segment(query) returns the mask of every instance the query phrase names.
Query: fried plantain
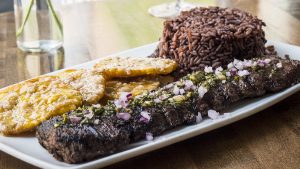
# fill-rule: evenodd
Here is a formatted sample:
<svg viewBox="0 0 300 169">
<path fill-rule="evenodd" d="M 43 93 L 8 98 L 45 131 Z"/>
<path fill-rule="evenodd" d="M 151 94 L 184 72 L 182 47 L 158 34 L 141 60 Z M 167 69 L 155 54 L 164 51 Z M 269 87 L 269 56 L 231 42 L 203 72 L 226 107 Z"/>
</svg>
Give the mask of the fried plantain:
<svg viewBox="0 0 300 169">
<path fill-rule="evenodd" d="M 57 115 L 61 115 L 69 111 L 73 110 L 82 105 L 82 98 L 81 94 L 70 85 L 62 82 L 59 77 L 55 76 L 41 76 L 36 78 L 25 81 L 8 87 L 0 90 L 0 132 L 6 135 L 13 135 L 32 130 L 37 126 L 43 121 Z"/>
<path fill-rule="evenodd" d="M 94 65 L 94 69 L 101 71 L 102 71 L 111 78 L 118 77 L 133 77 L 147 75 L 165 75 L 170 73 L 176 69 L 177 65 L 175 61 L 168 59 L 155 58 L 135 57 L 111 57 L 100 61 L 100 62 Z"/>
<path fill-rule="evenodd" d="M 83 97 L 85 103 L 92 104 L 99 102 L 99 101 L 104 95 L 105 88 L 105 84 L 106 80 L 102 72 L 99 72 L 95 70 L 91 70 L 79 69 L 80 70 L 73 69 L 69 69 L 57 75 L 62 79 L 62 81 L 69 84 L 79 91 Z"/>
<path fill-rule="evenodd" d="M 113 100 L 119 98 L 121 92 L 127 92 L 132 93 L 133 97 L 141 94 L 145 92 L 151 91 L 156 89 L 169 83 L 174 81 L 174 78 L 170 76 L 141 76 L 143 77 L 125 78 L 117 78 L 110 80 L 106 83 L 105 96 L 103 100 L 104 104 L 107 100 Z"/>
</svg>

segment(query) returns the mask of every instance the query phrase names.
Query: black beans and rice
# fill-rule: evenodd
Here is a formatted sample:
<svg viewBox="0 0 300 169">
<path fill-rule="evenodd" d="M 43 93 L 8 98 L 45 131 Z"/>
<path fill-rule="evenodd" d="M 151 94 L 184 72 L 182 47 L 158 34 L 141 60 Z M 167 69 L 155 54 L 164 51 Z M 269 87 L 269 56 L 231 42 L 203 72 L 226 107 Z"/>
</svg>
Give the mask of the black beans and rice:
<svg viewBox="0 0 300 169">
<path fill-rule="evenodd" d="M 225 66 L 235 58 L 242 59 L 249 59 L 253 57 L 262 55 L 266 52 L 265 43 L 266 43 L 265 34 L 262 28 L 266 25 L 263 21 L 248 13 L 237 9 L 233 9 L 214 7 L 207 8 L 195 8 L 190 11 L 182 12 L 181 15 L 175 18 L 164 22 L 164 30 L 157 49 L 153 56 L 165 58 L 174 59 L 178 62 L 181 73 L 191 72 L 197 70 L 202 70 L 206 66 L 211 66 L 214 68 L 221 66 Z"/>
</svg>

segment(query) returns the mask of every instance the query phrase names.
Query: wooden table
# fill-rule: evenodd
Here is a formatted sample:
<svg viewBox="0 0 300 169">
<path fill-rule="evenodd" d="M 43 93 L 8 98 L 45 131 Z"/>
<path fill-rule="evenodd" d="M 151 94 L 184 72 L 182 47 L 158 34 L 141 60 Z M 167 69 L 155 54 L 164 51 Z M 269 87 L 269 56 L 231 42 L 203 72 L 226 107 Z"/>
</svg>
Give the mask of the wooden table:
<svg viewBox="0 0 300 169">
<path fill-rule="evenodd" d="M 14 22 L 14 16 L 12 12 L 0 14 L 0 88 L 22 80 L 52 71 L 84 62 L 113 53 L 152 42 L 157 41 L 161 33 L 163 20 L 148 16 L 147 9 L 151 6 L 166 1 L 158 0 L 125 0 L 121 2 L 116 0 L 108 1 L 93 1 L 73 4 L 65 6 L 63 14 L 65 34 L 65 41 L 64 48 L 50 53 L 37 54 L 21 52 L 16 48 Z M 281 102 L 255 115 L 230 125 L 182 142 L 167 147 L 108 167 L 108 168 L 133 169 L 145 168 L 149 169 L 158 168 L 164 169 L 203 168 L 300 168 L 300 92 Z M 300 2 L 296 0 L 228 0 L 210 1 L 199 1 L 204 5 L 208 4 L 239 8 L 255 14 L 267 23 L 266 34 L 267 38 L 300 45 Z M 0 169 L 9 169 L 34 168 L 34 167 L 0 151 Z"/>
</svg>

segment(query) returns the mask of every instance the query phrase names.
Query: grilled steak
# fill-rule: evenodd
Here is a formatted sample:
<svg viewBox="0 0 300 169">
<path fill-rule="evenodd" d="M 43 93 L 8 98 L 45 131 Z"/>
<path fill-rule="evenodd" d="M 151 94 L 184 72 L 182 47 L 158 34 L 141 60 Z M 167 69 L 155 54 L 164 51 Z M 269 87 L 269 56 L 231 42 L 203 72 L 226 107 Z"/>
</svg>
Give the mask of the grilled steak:
<svg viewBox="0 0 300 169">
<path fill-rule="evenodd" d="M 79 125 L 73 126 L 65 125 L 55 128 L 53 125 L 58 122 L 63 120 L 64 117 L 58 116 L 52 119 L 50 123 L 43 123 L 43 126 L 38 128 L 38 138 L 42 146 L 44 146 L 53 156 L 59 160 L 68 162 L 69 163 L 75 163 L 89 160 L 94 158 L 97 156 L 112 153 L 118 150 L 129 143 L 129 136 L 127 132 L 121 129 L 116 128 L 114 124 L 114 119 L 104 118 L 100 120 L 98 125 L 91 126 L 89 125 Z"/>
<path fill-rule="evenodd" d="M 260 96 L 268 92 L 276 92 L 284 89 L 296 83 L 300 80 L 300 61 L 285 60 L 273 56 L 250 60 L 240 61 L 236 60 L 228 65 L 227 69 L 218 68 L 213 71 L 211 67 L 206 67 L 204 71 L 193 73 L 182 78 L 178 81 L 167 85 L 159 90 L 147 93 L 134 98 L 127 92 L 117 100 L 110 102 L 105 106 L 101 106 L 97 105 L 84 107 L 71 112 L 65 115 L 56 117 L 42 123 L 37 129 L 37 136 L 39 143 L 49 151 L 56 159 L 69 163 L 78 163 L 88 161 L 100 156 L 108 155 L 117 151 L 132 142 L 145 138 L 145 134 L 149 140 L 153 134 L 155 137 L 165 131 L 180 125 L 195 123 L 199 119 L 200 115 L 205 116 L 210 111 L 220 111 L 232 103 L 247 98 Z"/>
</svg>

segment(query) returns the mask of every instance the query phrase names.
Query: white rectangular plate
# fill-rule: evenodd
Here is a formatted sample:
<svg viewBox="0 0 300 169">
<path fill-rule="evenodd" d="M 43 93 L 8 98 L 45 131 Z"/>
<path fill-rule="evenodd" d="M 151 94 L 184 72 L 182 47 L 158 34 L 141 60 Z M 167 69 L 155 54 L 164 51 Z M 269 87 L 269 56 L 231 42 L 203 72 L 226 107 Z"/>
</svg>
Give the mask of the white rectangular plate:
<svg viewBox="0 0 300 169">
<path fill-rule="evenodd" d="M 173 130 L 169 131 L 158 137 L 153 141 L 149 142 L 145 141 L 141 141 L 130 145 L 120 152 L 114 154 L 109 156 L 100 158 L 90 162 L 72 165 L 57 161 L 43 148 L 40 145 L 35 137 L 8 137 L 0 136 L 0 150 L 31 164 L 43 168 L 51 168 L 55 169 L 62 168 L 76 169 L 81 168 L 91 168 L 102 167 L 149 152 L 160 148 L 198 135 L 203 133 L 226 125 L 234 122 L 258 112 L 276 103 L 297 92 L 300 88 L 300 83 L 279 93 L 273 94 L 258 98 L 244 101 L 234 105 L 225 111 L 231 113 L 231 115 L 227 117 L 215 120 L 205 118 L 201 123 L 189 126 L 180 127 Z M 288 53 L 292 59 L 300 60 L 300 47 L 277 42 L 268 42 L 275 46 L 280 56 Z M 154 50 L 157 44 L 156 42 L 148 45 L 133 49 L 113 55 L 111 56 L 125 56 L 142 57 L 150 55 Z M 91 68 L 93 64 L 101 60 L 101 59 L 100 59 L 72 67 L 70 68 Z"/>
</svg>

